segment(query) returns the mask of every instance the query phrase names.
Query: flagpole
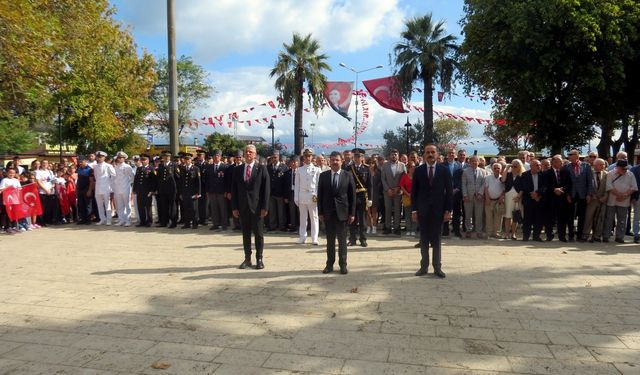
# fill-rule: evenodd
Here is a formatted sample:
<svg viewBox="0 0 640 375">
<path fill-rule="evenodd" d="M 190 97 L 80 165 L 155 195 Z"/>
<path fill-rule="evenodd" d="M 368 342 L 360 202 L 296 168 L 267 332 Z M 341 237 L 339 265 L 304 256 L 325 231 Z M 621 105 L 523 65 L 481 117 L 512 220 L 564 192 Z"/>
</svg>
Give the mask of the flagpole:
<svg viewBox="0 0 640 375">
<path fill-rule="evenodd" d="M 355 115 L 354 138 L 354 147 L 357 147 L 357 143 L 358 121 L 358 103 L 359 99 L 358 92 L 358 77 L 359 73 L 361 73 L 372 70 L 377 69 L 383 68 L 383 65 L 380 65 L 373 67 L 361 70 L 357 70 L 351 67 L 350 67 L 343 63 L 339 63 L 340 66 L 346 69 L 350 70 L 355 73 L 355 91 L 356 95 L 355 110 Z"/>
</svg>

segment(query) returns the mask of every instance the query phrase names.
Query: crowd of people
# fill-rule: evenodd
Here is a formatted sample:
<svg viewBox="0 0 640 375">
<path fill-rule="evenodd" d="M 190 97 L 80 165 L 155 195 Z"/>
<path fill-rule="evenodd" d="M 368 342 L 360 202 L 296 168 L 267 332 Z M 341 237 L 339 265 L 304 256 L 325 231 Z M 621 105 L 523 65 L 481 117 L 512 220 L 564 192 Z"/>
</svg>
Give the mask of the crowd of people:
<svg viewBox="0 0 640 375">
<path fill-rule="evenodd" d="M 509 163 L 503 156 L 488 160 L 476 154 L 468 157 L 465 150 L 448 149 L 435 160 L 448 171 L 452 180 L 451 218 L 443 223 L 441 235 L 445 237 L 452 235 L 462 238 L 503 239 L 530 241 L 572 241 L 607 242 L 612 238 L 621 244 L 630 233 L 637 244 L 640 240 L 640 200 L 638 196 L 640 166 L 631 167 L 625 152 L 617 153 L 615 162 L 609 163 L 592 151 L 582 160 L 578 150 L 570 150 L 566 159 L 559 155 L 543 158 L 523 150 Z M 154 225 L 158 227 L 194 229 L 207 224 L 212 231 L 242 231 L 238 209 L 242 202 L 234 202 L 234 175 L 242 174 L 247 161 L 246 150 L 225 157 L 218 149 L 209 153 L 199 152 L 195 155 L 164 152 L 158 156 L 141 155 L 131 157 L 120 151 L 111 158 L 102 151 L 53 164 L 45 159 L 33 161 L 29 167 L 22 164 L 18 155 L 5 165 L 0 183 L 0 192 L 8 187 L 36 183 L 43 214 L 11 222 L 3 209 L 0 216 L 3 231 L 10 234 L 66 223 L 147 227 Z M 355 188 L 355 217 L 348 225 L 348 246 L 368 247 L 367 238 L 375 235 L 417 237 L 420 228 L 411 211 L 414 173 L 427 156 L 412 152 L 404 155 L 393 149 L 387 155 L 375 154 L 367 156 L 358 148 L 340 153 L 341 168 L 352 175 Z M 264 221 L 260 229 L 269 232 L 296 232 L 299 244 L 319 245 L 319 234 L 326 231 L 319 219 L 318 187 L 320 174 L 331 169 L 326 157 L 306 149 L 300 157 L 283 158 L 277 151 L 267 159 L 253 156 L 257 164 L 265 167 L 269 194 L 264 203 Z"/>
</svg>

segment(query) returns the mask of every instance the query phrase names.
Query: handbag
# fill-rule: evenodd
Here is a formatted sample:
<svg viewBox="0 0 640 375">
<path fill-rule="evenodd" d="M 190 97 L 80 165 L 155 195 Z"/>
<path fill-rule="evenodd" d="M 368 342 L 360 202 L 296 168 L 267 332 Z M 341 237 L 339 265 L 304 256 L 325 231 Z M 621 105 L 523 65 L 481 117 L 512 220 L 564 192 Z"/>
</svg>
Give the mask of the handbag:
<svg viewBox="0 0 640 375">
<path fill-rule="evenodd" d="M 520 208 L 519 204 L 517 204 L 512 212 L 512 221 L 519 224 L 523 222 L 523 218 L 521 209 Z"/>
</svg>

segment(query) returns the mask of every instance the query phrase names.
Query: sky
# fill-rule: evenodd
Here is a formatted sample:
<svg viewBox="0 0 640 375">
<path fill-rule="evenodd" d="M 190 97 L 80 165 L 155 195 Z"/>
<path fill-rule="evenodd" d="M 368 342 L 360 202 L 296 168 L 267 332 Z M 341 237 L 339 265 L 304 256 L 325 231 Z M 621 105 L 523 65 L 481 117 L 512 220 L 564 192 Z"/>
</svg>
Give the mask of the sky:
<svg viewBox="0 0 640 375">
<path fill-rule="evenodd" d="M 431 12 L 435 20 L 445 20 L 447 31 L 462 40 L 460 21 L 463 15 L 463 0 L 316 0 L 312 1 L 290 0 L 177 0 L 176 5 L 176 55 L 188 55 L 208 72 L 210 82 L 215 88 L 214 95 L 192 113 L 194 118 L 210 117 L 236 112 L 243 121 L 263 118 L 278 114 L 277 110 L 261 104 L 277 98 L 273 80 L 268 76 L 284 43 L 290 43 L 293 32 L 310 33 L 320 42 L 322 52 L 329 56 L 327 62 L 333 69 L 325 73 L 330 81 L 355 81 L 355 73 L 338 65 L 342 63 L 359 71 L 380 65 L 384 67 L 359 74 L 357 86 L 363 89 L 362 81 L 391 75 L 390 53 L 395 43 L 399 41 L 405 20 Z M 115 19 L 130 29 L 139 48 L 159 57 L 167 55 L 166 0 L 110 0 L 116 10 Z M 303 121 L 308 137 L 305 142 L 319 149 L 322 144 L 333 144 L 340 138 L 348 138 L 353 135 L 354 121 L 349 122 L 327 107 L 316 116 L 313 112 L 305 112 Z M 358 142 L 367 145 L 382 145 L 385 131 L 422 118 L 422 114 L 414 110 L 404 115 L 382 108 L 371 98 L 367 98 L 369 113 L 366 129 L 358 138 Z M 454 94 L 440 102 L 434 97 L 434 107 L 438 111 L 476 118 L 490 119 L 491 103 L 464 96 L 462 89 L 459 85 Z M 467 151 L 477 150 L 481 153 L 496 153 L 495 146 L 482 135 L 483 126 L 475 122 L 469 122 L 470 137 L 462 142 Z M 276 139 L 287 145 L 293 144 L 293 117 L 278 116 L 274 121 Z M 191 143 L 195 137 L 200 141 L 214 131 L 234 134 L 234 130 L 227 127 L 200 125 L 196 130 L 187 130 L 181 141 Z M 263 136 L 269 142 L 272 134 L 265 124 L 257 124 L 252 120 L 252 125 L 238 124 L 235 132 L 239 135 Z M 423 98 L 421 93 L 416 92 L 410 103 L 421 107 Z M 362 123 L 362 107 L 359 103 L 358 123 Z M 354 116 L 354 106 L 352 102 L 349 115 Z M 241 110 L 256 107 L 248 113 Z M 164 140 L 156 137 L 155 142 L 160 143 Z"/>
</svg>

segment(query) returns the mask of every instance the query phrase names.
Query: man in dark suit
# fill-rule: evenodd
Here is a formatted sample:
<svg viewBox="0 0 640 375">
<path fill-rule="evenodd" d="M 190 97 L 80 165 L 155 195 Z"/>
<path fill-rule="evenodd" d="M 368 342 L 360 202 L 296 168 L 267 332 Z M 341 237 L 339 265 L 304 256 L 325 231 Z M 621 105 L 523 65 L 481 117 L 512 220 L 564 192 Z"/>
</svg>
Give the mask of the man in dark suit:
<svg viewBox="0 0 640 375">
<path fill-rule="evenodd" d="M 520 188 L 524 210 L 523 231 L 523 241 L 528 241 L 532 233 L 533 227 L 533 240 L 541 242 L 542 240 L 540 236 L 541 231 L 544 221 L 544 208 L 543 201 L 545 197 L 546 187 L 542 173 L 540 172 L 541 164 L 539 160 L 535 159 L 530 162 L 530 170 L 524 172 L 519 180 Z"/>
<path fill-rule="evenodd" d="M 545 227 L 546 239 L 550 242 L 553 238 L 553 230 L 554 224 L 557 224 L 557 231 L 559 240 L 563 242 L 567 242 L 566 231 L 569 218 L 567 217 L 569 201 L 569 196 L 572 190 L 571 177 L 568 170 L 562 167 L 562 157 L 556 154 L 551 161 L 551 168 L 545 172 L 544 180 L 547 185 L 546 190 L 547 200 L 545 205 L 547 212 Z"/>
<path fill-rule="evenodd" d="M 256 269 L 264 269 L 263 256 L 264 239 L 263 235 L 264 225 L 264 218 L 267 214 L 270 190 L 269 176 L 266 167 L 259 164 L 256 160 L 256 150 L 255 145 L 246 145 L 244 153 L 245 163 L 235 167 L 232 179 L 231 200 L 233 216 L 240 219 L 242 229 L 245 258 L 239 268 L 244 269 L 252 266 L 251 259 L 251 238 L 252 232 L 255 238 L 256 262 Z"/>
<path fill-rule="evenodd" d="M 567 206 L 567 211 L 566 215 L 568 219 L 567 223 L 568 227 L 569 240 L 573 241 L 574 235 L 579 242 L 584 242 L 583 231 L 587 204 L 588 204 L 593 193 L 593 178 L 592 167 L 588 163 L 579 161 L 580 154 L 577 149 L 572 149 L 568 154 L 568 158 L 571 163 L 562 168 L 567 169 L 568 173 L 571 178 L 572 188 L 569 194 L 569 200 Z M 577 215 L 578 221 L 576 229 L 574 226 L 574 219 Z"/>
<path fill-rule="evenodd" d="M 155 183 L 155 179 L 154 168 L 149 165 L 149 156 L 143 153 L 140 157 L 142 165 L 137 168 L 135 173 L 132 191 L 135 193 L 138 210 L 139 223 L 136 227 L 150 227 L 152 223 L 152 213 L 151 209 L 152 203 L 152 192 L 156 190 Z"/>
<path fill-rule="evenodd" d="M 427 162 L 417 167 L 414 173 L 411 198 L 412 220 L 419 222 L 421 258 L 420 269 L 416 272 L 416 276 L 427 275 L 429 263 L 429 244 L 433 249 L 433 260 L 434 274 L 443 279 L 446 274 L 442 271 L 441 262 L 441 231 L 443 222 L 451 219 L 452 199 L 452 178 L 450 172 L 444 165 L 436 163 L 438 156 L 437 147 L 433 144 L 426 144 L 424 150 L 423 159 Z"/>
<path fill-rule="evenodd" d="M 199 212 L 198 207 L 199 199 L 201 196 L 201 176 L 200 169 L 192 163 L 192 155 L 187 153 L 183 156 L 184 164 L 178 167 L 177 176 L 178 190 L 181 196 L 181 211 L 183 224 L 182 229 L 188 229 L 190 228 L 197 229 L 199 222 L 198 214 Z"/>
<path fill-rule="evenodd" d="M 317 193 L 318 197 L 318 211 L 320 219 L 325 223 L 327 242 L 327 261 L 323 273 L 332 273 L 335 260 L 335 242 L 337 237 L 338 243 L 340 274 L 347 274 L 347 224 L 351 224 L 355 220 L 356 200 L 356 191 L 354 179 L 350 172 L 342 169 L 342 155 L 338 151 L 330 153 L 330 165 L 331 169 L 320 174 Z"/>
<path fill-rule="evenodd" d="M 201 195 L 198 201 L 198 216 L 199 224 L 203 225 L 207 225 L 207 210 L 208 206 L 207 201 L 208 198 L 206 193 L 206 181 L 204 177 L 204 172 L 207 165 L 206 155 L 204 151 L 198 150 L 196 153 L 196 158 L 193 164 L 200 170 L 201 176 L 200 182 L 201 184 Z"/>
<path fill-rule="evenodd" d="M 156 171 L 156 196 L 158 209 L 159 223 L 160 228 L 169 225 L 169 228 L 176 228 L 178 218 L 176 202 L 177 188 L 175 177 L 177 167 L 175 163 L 171 161 L 171 152 L 166 151 L 161 154 L 162 160 Z"/>
<path fill-rule="evenodd" d="M 286 231 L 286 220 L 284 199 L 288 198 L 287 193 L 285 175 L 288 169 L 287 165 L 280 161 L 280 155 L 278 151 L 274 151 L 270 162 L 267 166 L 267 170 L 270 178 L 270 188 L 271 194 L 269 198 L 269 213 L 267 226 L 269 230 L 273 231 L 277 230 Z"/>
<path fill-rule="evenodd" d="M 227 172 L 227 166 L 221 160 L 222 155 L 220 150 L 214 150 L 212 162 L 206 165 L 203 173 L 205 178 L 206 194 L 208 198 L 209 210 L 211 216 L 212 222 L 211 230 L 217 230 L 221 227 L 226 232 L 229 223 L 228 222 L 227 201 L 225 197 Z"/>
</svg>

